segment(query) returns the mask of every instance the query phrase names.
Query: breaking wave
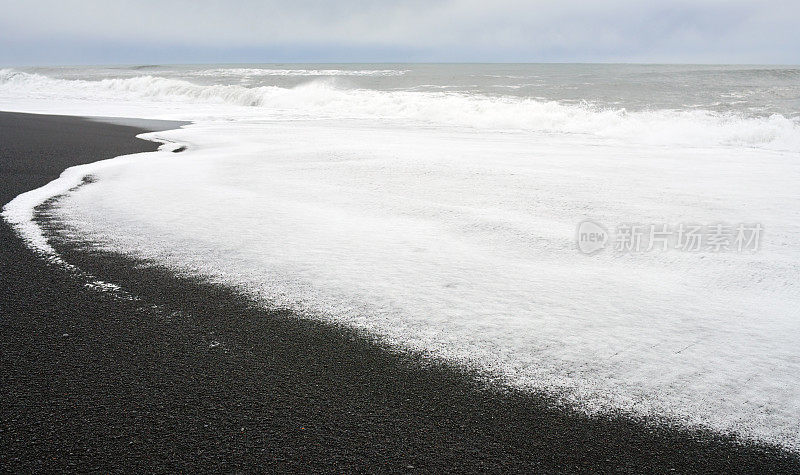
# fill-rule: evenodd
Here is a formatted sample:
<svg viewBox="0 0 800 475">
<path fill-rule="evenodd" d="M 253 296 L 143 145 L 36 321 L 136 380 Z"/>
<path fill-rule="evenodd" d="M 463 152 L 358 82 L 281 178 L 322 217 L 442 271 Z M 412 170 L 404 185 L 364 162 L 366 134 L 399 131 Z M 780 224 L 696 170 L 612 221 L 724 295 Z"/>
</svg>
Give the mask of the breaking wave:
<svg viewBox="0 0 800 475">
<path fill-rule="evenodd" d="M 207 69 L 191 72 L 190 74 L 196 76 L 400 76 L 406 74 L 408 70 L 398 70 L 394 69 L 382 70 L 354 70 L 332 69 L 274 69 L 252 68 L 217 68 L 215 69 Z"/>
<path fill-rule="evenodd" d="M 800 152 L 800 119 L 776 114 L 764 117 L 699 110 L 670 110 L 628 111 L 624 109 L 601 108 L 589 104 L 575 105 L 529 98 L 480 95 L 440 91 L 389 91 L 338 88 L 323 80 L 316 80 L 291 88 L 272 86 L 248 87 L 237 85 L 201 85 L 185 80 L 148 76 L 95 80 L 65 80 L 6 69 L 0 71 L 0 90 L 20 95 L 51 95 L 56 99 L 64 98 L 221 104 L 266 109 L 270 117 L 301 118 L 348 118 L 401 120 L 437 126 L 457 126 L 483 129 L 516 130 L 554 134 L 567 134 L 627 142 L 670 145 L 711 146 L 716 145 L 759 148 Z"/>
</svg>

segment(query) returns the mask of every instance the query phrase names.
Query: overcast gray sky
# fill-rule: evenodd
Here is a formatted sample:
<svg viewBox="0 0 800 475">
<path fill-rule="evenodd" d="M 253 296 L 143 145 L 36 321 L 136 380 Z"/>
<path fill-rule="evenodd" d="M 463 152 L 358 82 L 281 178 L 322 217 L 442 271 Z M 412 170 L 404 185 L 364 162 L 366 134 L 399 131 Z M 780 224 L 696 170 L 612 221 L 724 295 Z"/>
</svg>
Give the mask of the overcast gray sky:
<svg viewBox="0 0 800 475">
<path fill-rule="evenodd" d="M 1 65 L 226 62 L 309 62 L 500 61 L 780 63 L 800 64 L 800 0 L 666 0 L 662 1 L 606 0 L 431 0 L 425 1 L 359 0 L 345 1 L 303 0 L 285 1 L 227 0 L 119 0 L 115 1 L 69 0 L 0 0 L 0 61 Z"/>
</svg>

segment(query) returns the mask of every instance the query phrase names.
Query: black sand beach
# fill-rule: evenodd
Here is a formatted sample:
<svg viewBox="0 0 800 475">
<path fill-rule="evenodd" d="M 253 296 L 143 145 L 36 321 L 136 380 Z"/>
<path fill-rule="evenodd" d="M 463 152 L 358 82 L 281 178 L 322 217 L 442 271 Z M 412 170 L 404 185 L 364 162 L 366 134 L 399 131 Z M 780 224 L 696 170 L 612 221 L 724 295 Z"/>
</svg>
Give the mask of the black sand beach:
<svg viewBox="0 0 800 475">
<path fill-rule="evenodd" d="M 726 436 L 646 424 L 622 417 L 590 418 L 552 406 L 545 397 L 483 388 L 469 373 L 389 351 L 343 328 L 297 318 L 288 312 L 261 310 L 232 291 L 104 253 L 64 239 L 54 239 L 54 246 L 69 262 L 102 279 L 118 284 L 138 299 L 128 300 L 87 287 L 85 277 L 67 272 L 36 257 L 4 221 L 0 225 L 0 466 L 4 472 L 53 471 L 263 471 L 300 470 L 392 472 L 434 471 L 475 472 L 611 472 L 800 472 L 800 458 L 777 449 L 742 444 Z M 23 192 L 46 184 L 67 167 L 124 154 L 155 149 L 157 145 L 134 138 L 142 129 L 69 117 L 0 113 L 0 203 L 4 204 Z M 43 209 L 40 222 L 58 236 L 56 225 Z"/>
</svg>

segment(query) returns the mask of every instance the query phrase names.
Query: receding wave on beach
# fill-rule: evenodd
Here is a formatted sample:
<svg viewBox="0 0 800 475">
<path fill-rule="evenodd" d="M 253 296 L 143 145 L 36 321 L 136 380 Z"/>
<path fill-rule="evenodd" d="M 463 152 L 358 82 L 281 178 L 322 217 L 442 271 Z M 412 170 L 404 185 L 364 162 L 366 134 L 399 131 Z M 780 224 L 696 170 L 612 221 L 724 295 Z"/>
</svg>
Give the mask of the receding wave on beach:
<svg viewBox="0 0 800 475">
<path fill-rule="evenodd" d="M 776 95 L 793 97 L 797 70 L 677 67 L 630 67 L 586 66 L 584 84 L 568 89 L 550 67 L 516 67 L 504 74 L 457 70 L 385 66 L 349 68 L 312 65 L 291 69 L 253 65 L 241 68 L 106 70 L 0 70 L 0 102 L 5 109 L 97 116 L 136 117 L 193 121 L 180 129 L 146 134 L 142 138 L 187 147 L 179 155 L 165 150 L 122 157 L 66 171 L 59 180 L 10 202 L 2 213 L 42 252 L 53 253 L 30 220 L 35 206 L 58 194 L 53 210 L 71 237 L 240 289 L 264 306 L 287 308 L 305 316 L 347 324 L 393 345 L 474 368 L 498 383 L 552 394 L 590 414 L 620 411 L 728 433 L 799 450 L 800 353 L 797 349 L 800 260 L 800 198 L 793 190 L 800 177 L 800 121 L 790 101 L 765 100 Z M 610 227 L 623 223 L 757 223 L 766 231 L 754 252 L 654 252 L 586 255 L 575 249 L 576 226 L 587 218 Z M 676 96 L 688 78 L 722 84 L 706 97 Z M 641 91 L 631 84 L 656 76 L 655 108 L 642 106 Z M 514 85 L 541 84 L 534 95 L 497 93 Z M 419 91 L 419 85 L 445 85 L 455 75 L 453 91 Z M 94 179 L 77 188 L 87 174 Z"/>
</svg>

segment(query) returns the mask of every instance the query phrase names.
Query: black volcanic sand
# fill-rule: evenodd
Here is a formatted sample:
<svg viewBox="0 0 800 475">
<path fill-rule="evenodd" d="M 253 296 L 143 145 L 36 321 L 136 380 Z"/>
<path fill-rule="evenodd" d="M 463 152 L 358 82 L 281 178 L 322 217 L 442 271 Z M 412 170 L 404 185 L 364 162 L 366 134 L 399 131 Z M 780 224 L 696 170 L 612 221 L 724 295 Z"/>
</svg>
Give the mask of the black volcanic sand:
<svg viewBox="0 0 800 475">
<path fill-rule="evenodd" d="M 86 277 L 38 259 L 3 221 L 0 230 L 2 249 L 0 344 L 0 466 L 6 471 L 261 471 L 300 470 L 392 472 L 431 471 L 562 471 L 800 472 L 800 458 L 774 448 L 742 444 L 729 437 L 634 421 L 621 416 L 591 418 L 554 406 L 545 396 L 486 388 L 466 371 L 391 351 L 344 328 L 299 318 L 287 311 L 266 311 L 231 291 L 119 256 L 92 251 L 90 247 L 54 238 L 54 245 L 69 262 L 98 277 L 121 285 L 135 300 L 87 287 Z M 155 149 L 157 145 L 133 138 L 142 129 L 87 121 L 79 118 L 0 113 L 0 202 L 5 203 L 21 192 L 44 185 L 67 167 L 118 155 Z M 46 228 L 55 225 L 44 209 L 39 220 Z"/>
</svg>

